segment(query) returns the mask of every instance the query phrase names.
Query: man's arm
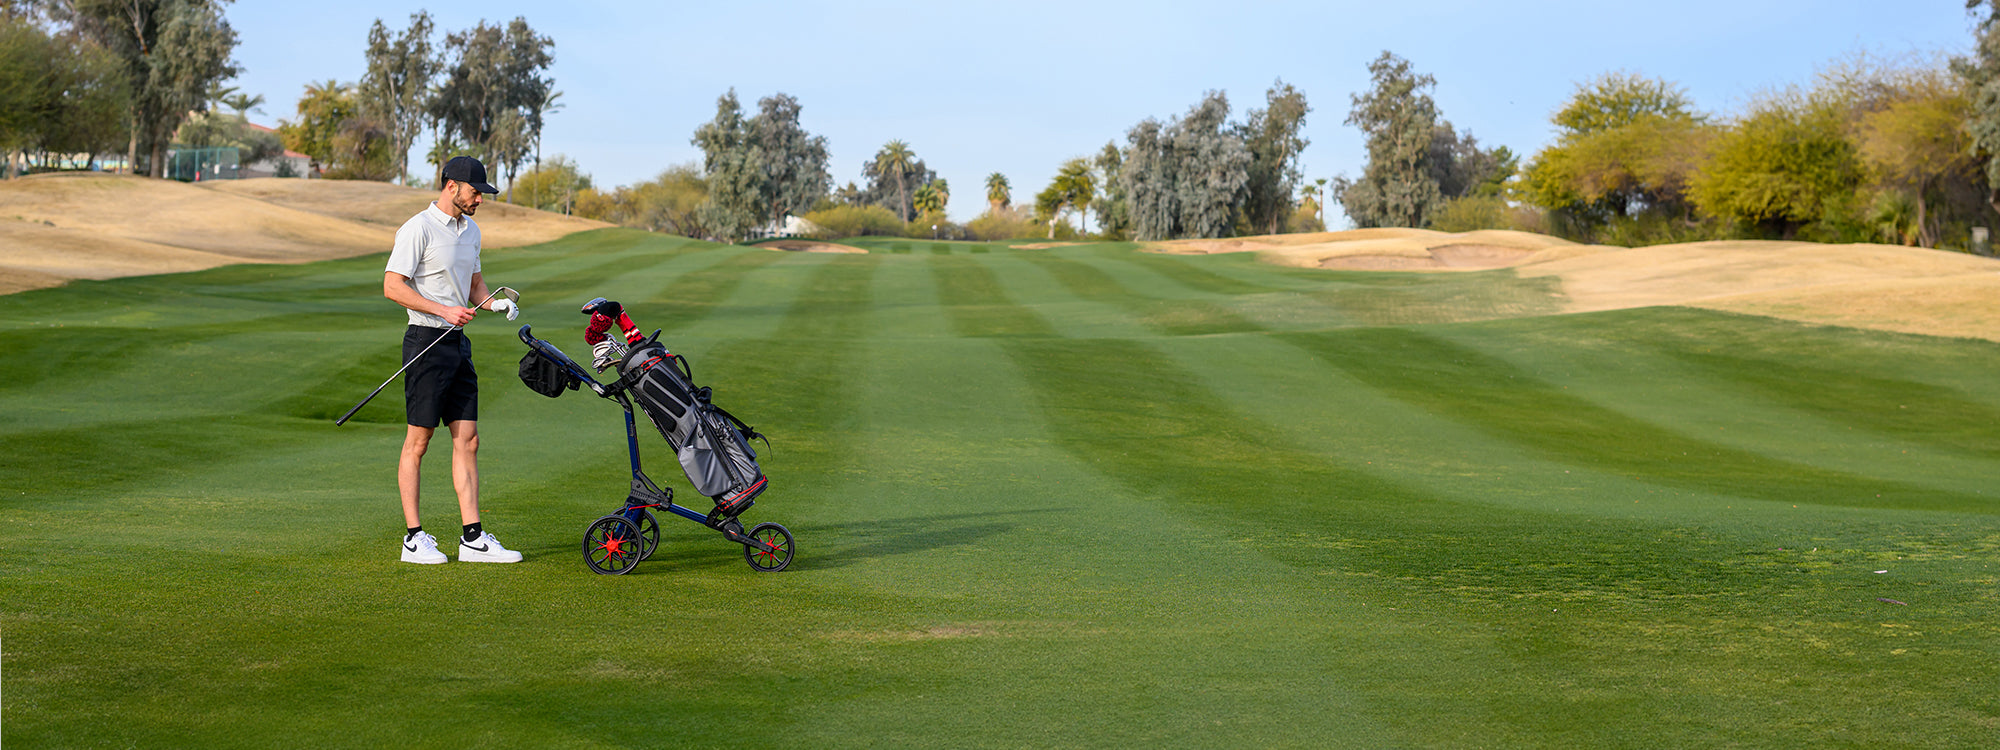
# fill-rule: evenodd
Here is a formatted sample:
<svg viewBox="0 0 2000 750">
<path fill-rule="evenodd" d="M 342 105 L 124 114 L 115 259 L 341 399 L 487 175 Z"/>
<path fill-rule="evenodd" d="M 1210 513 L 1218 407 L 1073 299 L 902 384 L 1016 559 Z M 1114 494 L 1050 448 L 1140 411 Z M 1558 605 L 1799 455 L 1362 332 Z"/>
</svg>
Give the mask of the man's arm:
<svg viewBox="0 0 2000 750">
<path fill-rule="evenodd" d="M 445 305 L 429 300 L 416 291 L 409 277 L 389 270 L 385 275 L 383 288 L 385 297 L 408 309 L 437 316 L 454 326 L 464 326 L 476 315 L 476 311 L 466 307 Z M 475 289 L 483 289 L 483 281 L 475 274 L 474 281 Z"/>
<path fill-rule="evenodd" d="M 474 272 L 469 286 L 470 298 L 467 302 L 476 304 L 482 301 L 486 301 L 486 305 L 482 305 L 482 309 L 491 309 L 491 301 L 486 300 L 490 293 L 483 278 L 483 272 Z"/>
</svg>

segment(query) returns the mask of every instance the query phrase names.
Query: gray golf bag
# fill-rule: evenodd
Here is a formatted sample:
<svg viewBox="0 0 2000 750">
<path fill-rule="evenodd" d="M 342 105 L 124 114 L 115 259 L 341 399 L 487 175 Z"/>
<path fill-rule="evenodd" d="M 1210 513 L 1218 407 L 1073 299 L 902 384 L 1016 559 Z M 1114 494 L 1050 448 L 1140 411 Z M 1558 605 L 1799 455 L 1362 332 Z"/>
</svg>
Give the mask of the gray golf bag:
<svg viewBox="0 0 2000 750">
<path fill-rule="evenodd" d="M 716 501 L 716 514 L 732 517 L 747 509 L 768 484 L 748 440 L 763 436 L 726 411 L 710 403 L 711 388 L 694 386 L 688 362 L 651 339 L 635 344 L 617 366 L 635 400 L 674 450 L 694 489 Z"/>
</svg>

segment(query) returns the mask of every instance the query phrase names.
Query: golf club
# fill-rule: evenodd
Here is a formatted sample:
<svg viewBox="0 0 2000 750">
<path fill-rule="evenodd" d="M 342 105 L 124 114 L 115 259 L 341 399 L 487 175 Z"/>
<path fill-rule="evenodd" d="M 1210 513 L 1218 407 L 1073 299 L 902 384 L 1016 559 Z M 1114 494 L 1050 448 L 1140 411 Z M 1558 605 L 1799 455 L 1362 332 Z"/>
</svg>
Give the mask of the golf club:
<svg viewBox="0 0 2000 750">
<path fill-rule="evenodd" d="M 461 326 L 453 325 L 446 328 L 435 340 L 407 362 L 365 398 L 346 413 L 336 420 L 336 426 L 341 426 L 399 376 L 412 364 L 418 360 L 452 331 L 458 330 Z M 506 298 L 518 306 L 520 294 L 510 287 L 502 286 L 496 289 L 485 299 L 473 306 L 475 310 L 482 308 L 497 296 Z"/>
</svg>

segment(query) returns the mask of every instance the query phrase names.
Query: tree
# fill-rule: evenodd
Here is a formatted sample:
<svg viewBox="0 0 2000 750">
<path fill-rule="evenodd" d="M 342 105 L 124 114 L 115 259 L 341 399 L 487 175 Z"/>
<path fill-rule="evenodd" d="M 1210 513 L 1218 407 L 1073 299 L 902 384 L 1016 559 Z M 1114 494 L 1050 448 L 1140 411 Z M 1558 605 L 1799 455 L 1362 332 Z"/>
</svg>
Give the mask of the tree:
<svg viewBox="0 0 2000 750">
<path fill-rule="evenodd" d="M 1367 137 L 1368 164 L 1357 181 L 1337 180 L 1333 192 L 1358 227 L 1426 227 L 1431 214 L 1441 206 L 1445 197 L 1434 175 L 1432 148 L 1440 115 L 1429 93 L 1436 81 L 1428 74 L 1416 74 L 1408 61 L 1385 50 L 1369 67 L 1373 85 L 1368 92 L 1351 95 L 1352 108 L 1345 124 L 1359 127 Z"/>
<path fill-rule="evenodd" d="M 542 75 L 553 62 L 553 39 L 537 33 L 519 16 L 504 27 L 480 21 L 474 29 L 446 34 L 444 76 L 426 108 L 440 131 L 440 142 L 449 137 L 485 155 L 489 167 L 499 167 L 510 182 L 544 126 L 540 107 L 549 100 L 554 81 Z"/>
<path fill-rule="evenodd" d="M 1973 166 L 1973 139 L 1964 124 L 1971 118 L 1972 106 L 1961 83 L 1937 68 L 1904 76 L 1889 99 L 1879 108 L 1861 113 L 1855 130 L 1859 154 L 1871 173 L 1888 187 L 1907 194 L 1915 210 L 1906 242 L 1928 248 L 1938 245 L 1940 225 L 1929 212 L 1929 197 L 1938 190 L 1942 181 L 1969 171 Z"/>
<path fill-rule="evenodd" d="M 867 168 L 870 175 L 894 181 L 898 190 L 898 204 L 899 218 L 905 222 L 909 221 L 909 214 L 906 207 L 909 203 L 907 181 L 908 175 L 916 169 L 913 153 L 905 142 L 898 138 L 887 143 Z"/>
<path fill-rule="evenodd" d="M 1108 239 L 1126 239 L 1131 231 L 1127 195 L 1121 175 L 1124 167 L 1123 155 L 1114 142 L 1107 142 L 1094 159 L 1093 164 L 1101 177 L 1101 197 L 1094 202 L 1097 215 L 1099 235 Z"/>
<path fill-rule="evenodd" d="M 824 137 L 810 134 L 799 124 L 800 105 L 796 99 L 781 93 L 759 100 L 759 113 L 746 119 L 733 89 L 718 99 L 715 119 L 697 129 L 692 142 L 704 152 L 703 166 L 710 197 L 703 222 L 722 236 L 739 240 L 761 223 L 780 223 L 785 216 L 805 213 L 828 195 L 827 149 Z"/>
<path fill-rule="evenodd" d="M 366 72 L 359 83 L 359 97 L 362 113 L 382 124 L 389 136 L 395 175 L 408 175 L 408 152 L 423 125 L 426 114 L 426 101 L 432 82 L 444 66 L 432 44 L 433 22 L 428 12 L 420 10 L 410 16 L 409 28 L 393 36 L 379 18 L 371 26 L 366 54 Z"/>
<path fill-rule="evenodd" d="M 1002 173 L 994 172 L 987 176 L 984 183 L 987 190 L 986 196 L 989 204 L 989 210 L 997 211 L 1006 207 L 1011 203 L 1010 185 L 1007 179 Z"/>
<path fill-rule="evenodd" d="M 1048 187 L 1037 196 L 1037 214 L 1049 225 L 1049 238 L 1054 239 L 1056 225 L 1065 211 L 1074 210 L 1078 216 L 1078 232 L 1082 233 L 1085 211 L 1096 195 L 1096 181 L 1089 161 L 1081 157 L 1065 161 Z"/>
<path fill-rule="evenodd" d="M 913 197 L 913 203 L 916 210 L 922 215 L 943 214 L 946 204 L 945 196 L 934 183 L 922 186 L 918 189 Z"/>
<path fill-rule="evenodd" d="M 1853 197 L 1865 174 L 1856 147 L 1844 136 L 1846 109 L 1827 97 L 1785 91 L 1753 103 L 1748 113 L 1716 137 L 1711 156 L 1689 186 L 1696 207 L 1711 215 L 1759 227 L 1790 240 L 1805 225 L 1826 219 Z"/>
<path fill-rule="evenodd" d="M 782 222 L 787 215 L 803 214 L 828 193 L 831 179 L 827 169 L 828 151 L 825 137 L 809 134 L 799 123 L 800 103 L 794 97 L 780 93 L 759 100 L 759 112 L 745 123 L 745 139 L 758 150 L 762 177 L 759 194 L 763 208 L 758 217 L 768 222 Z"/>
<path fill-rule="evenodd" d="M 1186 237 L 1221 237 L 1232 230 L 1247 188 L 1250 153 L 1233 128 L 1226 127 L 1229 105 L 1223 92 L 1211 91 L 1184 116 L 1165 124 L 1149 118 L 1128 131 L 1118 183 L 1128 202 L 1133 234 L 1139 240 L 1159 240 Z"/>
<path fill-rule="evenodd" d="M 1975 31 L 1975 50 L 1973 56 L 1954 60 L 1951 67 L 1967 82 L 1969 89 L 1969 111 L 1964 127 L 1981 162 L 1988 187 L 1988 201 L 1996 210 L 2000 210 L 2000 2 L 1990 2 L 1985 16 L 1977 20 Z M 1967 0 L 1967 10 L 1975 13 L 1982 4 L 1982 0 Z"/>
<path fill-rule="evenodd" d="M 247 113 L 254 111 L 262 113 L 260 106 L 266 102 L 265 97 L 261 94 L 253 96 L 246 93 L 233 93 L 216 100 L 222 104 L 230 108 L 239 120 L 247 121 Z"/>
<path fill-rule="evenodd" d="M 562 155 L 557 155 L 541 166 L 529 169 L 517 179 L 518 192 L 528 199 L 526 205 L 542 210 L 573 215 L 579 197 L 592 188 L 592 179 L 587 175 L 582 173 L 575 162 Z"/>
<path fill-rule="evenodd" d="M 0 16 L 0 153 L 6 153 L 7 165 L 0 169 L 0 176 L 13 177 L 17 163 L 16 152 L 27 162 L 30 150 L 42 152 L 46 164 L 49 154 L 86 153 L 93 155 L 110 148 L 126 136 L 124 123 L 130 96 L 122 61 L 96 44 L 75 34 L 49 33 L 25 16 Z"/>
<path fill-rule="evenodd" d="M 335 139 L 347 122 L 358 115 L 358 106 L 346 87 L 334 80 L 307 84 L 296 108 L 298 121 L 281 121 L 278 130 L 286 148 L 308 156 L 315 171 L 332 164 L 335 158 Z"/>
<path fill-rule="evenodd" d="M 1558 141 L 1538 154 L 1523 171 L 1522 192 L 1527 201 L 1568 217 L 1586 237 L 1612 223 L 1647 213 L 1691 221 L 1693 205 L 1688 200 L 1689 183 L 1706 159 L 1707 147 L 1717 133 L 1677 85 L 1631 73 L 1609 73 L 1579 85 L 1574 95 L 1551 119 L 1558 129 Z"/>
<path fill-rule="evenodd" d="M 233 77 L 240 71 L 230 58 L 238 38 L 221 11 L 222 0 L 72 0 L 71 5 L 77 29 L 124 61 L 131 96 L 128 107 L 129 137 L 127 161 L 136 167 L 142 152 L 149 157 L 149 174 L 157 179 L 165 173 L 164 153 L 171 136 L 190 112 L 206 109 L 208 91 L 219 82 Z"/>
<path fill-rule="evenodd" d="M 385 180 L 393 176 L 394 160 L 391 135 L 383 124 L 363 114 L 359 96 L 354 86 L 329 80 L 321 83 L 308 84 L 298 106 L 299 121 L 282 121 L 278 131 L 285 147 L 308 156 L 316 169 L 330 179 Z"/>
<path fill-rule="evenodd" d="M 732 89 L 717 100 L 717 112 L 713 119 L 696 130 L 692 142 L 704 152 L 703 177 L 707 190 L 707 198 L 700 210 L 701 222 L 716 237 L 736 243 L 749 235 L 757 224 L 763 206 L 761 188 L 762 178 L 761 155 L 749 138 L 747 126 L 735 93 Z"/>
<path fill-rule="evenodd" d="M 1293 207 L 1292 197 L 1301 178 L 1298 166 L 1299 155 L 1310 142 L 1300 134 L 1310 111 L 1304 95 L 1279 79 L 1267 93 L 1267 108 L 1251 110 L 1241 129 L 1241 137 L 1251 154 L 1244 210 L 1250 226 L 1265 234 L 1277 234 L 1283 230 L 1285 219 Z"/>
</svg>

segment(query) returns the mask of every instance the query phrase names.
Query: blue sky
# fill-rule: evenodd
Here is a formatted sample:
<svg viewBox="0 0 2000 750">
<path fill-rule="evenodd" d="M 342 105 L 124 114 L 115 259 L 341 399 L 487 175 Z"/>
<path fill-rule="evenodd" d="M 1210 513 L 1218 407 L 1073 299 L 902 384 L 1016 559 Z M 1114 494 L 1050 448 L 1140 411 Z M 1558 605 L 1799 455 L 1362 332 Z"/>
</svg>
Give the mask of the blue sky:
<svg viewBox="0 0 2000 750">
<path fill-rule="evenodd" d="M 1437 79 L 1434 96 L 1445 118 L 1481 141 L 1531 155 L 1553 137 L 1548 119 L 1581 82 L 1608 71 L 1632 71 L 1678 83 L 1707 111 L 1728 115 L 1761 89 L 1809 82 L 1815 70 L 1848 54 L 1966 53 L 1972 42 L 1964 0 L 1696 0 L 1674 3 L 1608 3 L 1567 0 L 1503 3 L 1444 0 L 1421 2 L 1021 2 L 663 3 L 618 0 L 494 1 L 445 6 L 375 0 L 320 3 L 239 0 L 226 13 L 242 39 L 235 57 L 246 71 L 233 83 L 268 100 L 259 121 L 289 119 L 307 82 L 360 77 L 368 27 L 377 18 L 399 31 L 417 9 L 429 9 L 442 31 L 521 17 L 555 40 L 553 75 L 567 107 L 551 116 L 544 131 L 543 155 L 567 154 L 604 187 L 647 181 L 667 166 L 700 158 L 688 138 L 714 114 L 715 99 L 733 86 L 748 109 L 760 97 L 782 91 L 801 100 L 804 127 L 829 139 L 834 183 L 862 182 L 861 165 L 890 139 L 902 139 L 953 187 L 952 218 L 965 222 L 984 209 L 982 180 L 993 171 L 1008 175 L 1018 201 L 1043 188 L 1064 159 L 1093 153 L 1143 119 L 1180 116 L 1208 90 L 1227 91 L 1235 119 L 1263 102 L 1265 91 L 1279 78 L 1305 92 L 1310 106 L 1302 166 L 1308 178 L 1358 175 L 1366 162 L 1362 136 L 1344 123 L 1352 95 L 1368 86 L 1366 65 L 1386 48 Z"/>
</svg>

